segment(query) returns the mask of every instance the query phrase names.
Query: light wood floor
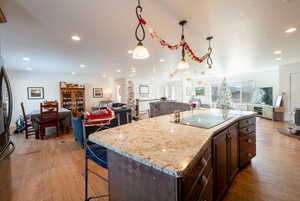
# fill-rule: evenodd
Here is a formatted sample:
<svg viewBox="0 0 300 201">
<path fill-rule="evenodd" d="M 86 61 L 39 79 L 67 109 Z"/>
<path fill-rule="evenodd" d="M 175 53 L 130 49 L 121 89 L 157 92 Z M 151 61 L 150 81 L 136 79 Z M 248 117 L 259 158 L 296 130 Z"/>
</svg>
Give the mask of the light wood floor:
<svg viewBox="0 0 300 201">
<path fill-rule="evenodd" d="M 72 135 L 68 134 L 57 138 L 54 135 L 43 141 L 33 139 L 25 140 L 23 135 L 17 135 L 12 138 L 16 144 L 16 150 L 10 158 L 0 162 L 0 201 L 83 201 L 83 152 L 79 145 L 74 141 Z M 300 201 L 300 140 L 279 134 L 276 129 L 284 124 L 261 119 L 257 122 L 257 155 L 251 164 L 237 175 L 232 186 L 223 201 Z M 94 193 L 107 193 L 107 184 L 101 180 L 92 176 L 90 192 Z M 97 167 L 92 164 L 102 175 L 107 175 L 106 170 Z"/>
</svg>

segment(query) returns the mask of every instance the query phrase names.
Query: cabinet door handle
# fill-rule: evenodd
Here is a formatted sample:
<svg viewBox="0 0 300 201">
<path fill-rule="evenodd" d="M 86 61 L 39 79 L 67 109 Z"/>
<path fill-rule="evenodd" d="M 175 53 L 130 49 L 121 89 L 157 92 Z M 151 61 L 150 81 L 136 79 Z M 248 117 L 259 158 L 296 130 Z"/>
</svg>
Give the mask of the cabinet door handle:
<svg viewBox="0 0 300 201">
<path fill-rule="evenodd" d="M 207 188 L 208 180 L 206 177 L 207 176 L 202 176 L 201 182 L 202 184 L 202 189 L 198 200 L 201 200 L 204 195 L 206 188 Z"/>
<path fill-rule="evenodd" d="M 252 153 L 248 153 L 248 157 L 251 158 L 252 158 Z"/>
<path fill-rule="evenodd" d="M 248 143 L 252 143 L 252 140 L 250 138 L 246 141 L 248 141 Z"/>
<path fill-rule="evenodd" d="M 208 162 L 207 161 L 205 158 L 202 158 L 201 161 L 202 167 L 205 168 Z"/>
</svg>

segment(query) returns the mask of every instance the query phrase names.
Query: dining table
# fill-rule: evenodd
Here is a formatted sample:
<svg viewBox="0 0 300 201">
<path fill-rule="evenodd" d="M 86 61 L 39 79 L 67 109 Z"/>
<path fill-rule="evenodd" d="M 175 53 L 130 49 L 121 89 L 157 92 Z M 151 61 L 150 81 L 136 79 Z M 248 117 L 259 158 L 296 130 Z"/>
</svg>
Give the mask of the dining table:
<svg viewBox="0 0 300 201">
<path fill-rule="evenodd" d="M 69 132 L 71 125 L 71 119 L 72 115 L 71 111 L 65 108 L 59 108 L 58 112 L 58 116 L 60 124 L 61 129 L 63 130 L 66 129 L 68 133 Z M 32 125 L 36 132 L 36 138 L 38 138 L 39 134 L 40 115 L 40 110 L 34 110 L 30 113 L 30 117 L 31 119 Z"/>
</svg>

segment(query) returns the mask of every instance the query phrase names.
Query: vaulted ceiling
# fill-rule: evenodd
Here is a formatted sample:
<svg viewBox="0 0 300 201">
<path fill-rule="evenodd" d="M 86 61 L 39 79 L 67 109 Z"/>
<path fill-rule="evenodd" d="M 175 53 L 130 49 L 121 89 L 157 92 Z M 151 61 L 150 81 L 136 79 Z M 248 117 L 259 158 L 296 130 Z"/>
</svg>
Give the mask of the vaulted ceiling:
<svg viewBox="0 0 300 201">
<path fill-rule="evenodd" d="M 23 70 L 30 68 L 35 72 L 50 72 L 86 74 L 104 74 L 117 77 L 130 75 L 131 66 L 135 68 L 138 76 L 148 75 L 153 76 L 153 67 L 158 72 L 167 72 L 175 68 L 180 58 L 180 51 L 172 51 L 161 48 L 158 42 L 151 39 L 148 33 L 145 44 L 151 54 L 150 59 L 143 61 L 134 61 L 128 53 L 136 44 L 134 33 L 137 23 L 135 13 L 136 0 L 123 0 L 115 1 L 93 0 L 86 1 L 78 0 L 53 0 L 49 1 L 33 0 L 0 0 L 0 6 L 6 14 L 8 23 L 0 25 L 0 34 L 2 46 L 2 53 L 7 67 L 16 70 Z M 205 38 L 209 35 L 213 35 L 213 55 L 214 65 L 219 71 L 227 73 L 238 72 L 258 71 L 268 68 L 273 68 L 281 64 L 296 62 L 300 61 L 300 11 L 300 1 L 294 0 L 253 0 L 249 1 L 235 0 L 150 0 L 142 0 L 141 3 L 144 8 L 143 15 L 160 36 L 171 43 L 179 42 L 180 36 L 180 28 L 177 22 L 182 19 L 188 20 L 185 36 L 197 55 L 203 55 L 207 49 L 207 42 Z M 198 73 L 206 68 L 206 64 L 199 64 L 188 61 Z M 291 27 L 297 27 L 298 31 L 286 35 L 285 30 Z M 75 43 L 70 37 L 75 34 L 81 36 L 81 41 Z M 274 50 L 282 50 L 282 55 L 273 55 Z M 29 57 L 31 61 L 23 61 L 22 57 Z M 276 57 L 281 57 L 283 61 L 277 61 Z M 159 62 L 162 57 L 166 61 L 163 63 Z M 82 63 L 87 68 L 79 68 Z M 121 73 L 116 72 L 121 68 Z"/>
</svg>

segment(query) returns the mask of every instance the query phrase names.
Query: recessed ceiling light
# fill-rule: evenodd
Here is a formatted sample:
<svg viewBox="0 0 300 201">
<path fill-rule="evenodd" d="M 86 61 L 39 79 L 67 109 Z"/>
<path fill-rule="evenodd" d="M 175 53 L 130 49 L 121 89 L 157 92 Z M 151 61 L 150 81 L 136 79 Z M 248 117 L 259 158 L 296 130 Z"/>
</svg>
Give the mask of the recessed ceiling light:
<svg viewBox="0 0 300 201">
<path fill-rule="evenodd" d="M 25 69 L 28 71 L 32 71 L 33 69 L 29 67 Z"/>
<path fill-rule="evenodd" d="M 104 78 L 106 78 L 108 76 L 104 74 L 104 75 L 101 76 Z"/>
<path fill-rule="evenodd" d="M 276 58 L 277 61 L 281 61 L 283 59 L 281 58 Z"/>
<path fill-rule="evenodd" d="M 165 60 L 164 59 L 160 59 L 160 62 L 165 62 Z"/>
<path fill-rule="evenodd" d="M 87 66 L 83 64 L 80 65 L 81 68 L 85 68 Z"/>
<path fill-rule="evenodd" d="M 276 50 L 278 51 L 274 51 L 274 54 L 279 55 L 277 54 L 282 54 L 282 51 L 280 50 Z"/>
<path fill-rule="evenodd" d="M 81 39 L 78 35 L 74 35 L 70 37 L 72 38 L 72 40 L 76 41 L 80 41 Z"/>
<path fill-rule="evenodd" d="M 119 69 L 117 69 L 117 72 L 120 73 L 122 71 Z"/>
<path fill-rule="evenodd" d="M 297 29 L 294 27 L 288 29 L 284 32 L 287 33 L 292 33 L 296 31 Z"/>
<path fill-rule="evenodd" d="M 74 75 L 77 73 L 73 72 L 70 74 Z"/>
<path fill-rule="evenodd" d="M 133 50 L 128 50 L 128 54 L 133 54 Z"/>
<path fill-rule="evenodd" d="M 32 60 L 28 57 L 23 57 L 22 60 L 25 61 L 29 61 Z"/>
</svg>

